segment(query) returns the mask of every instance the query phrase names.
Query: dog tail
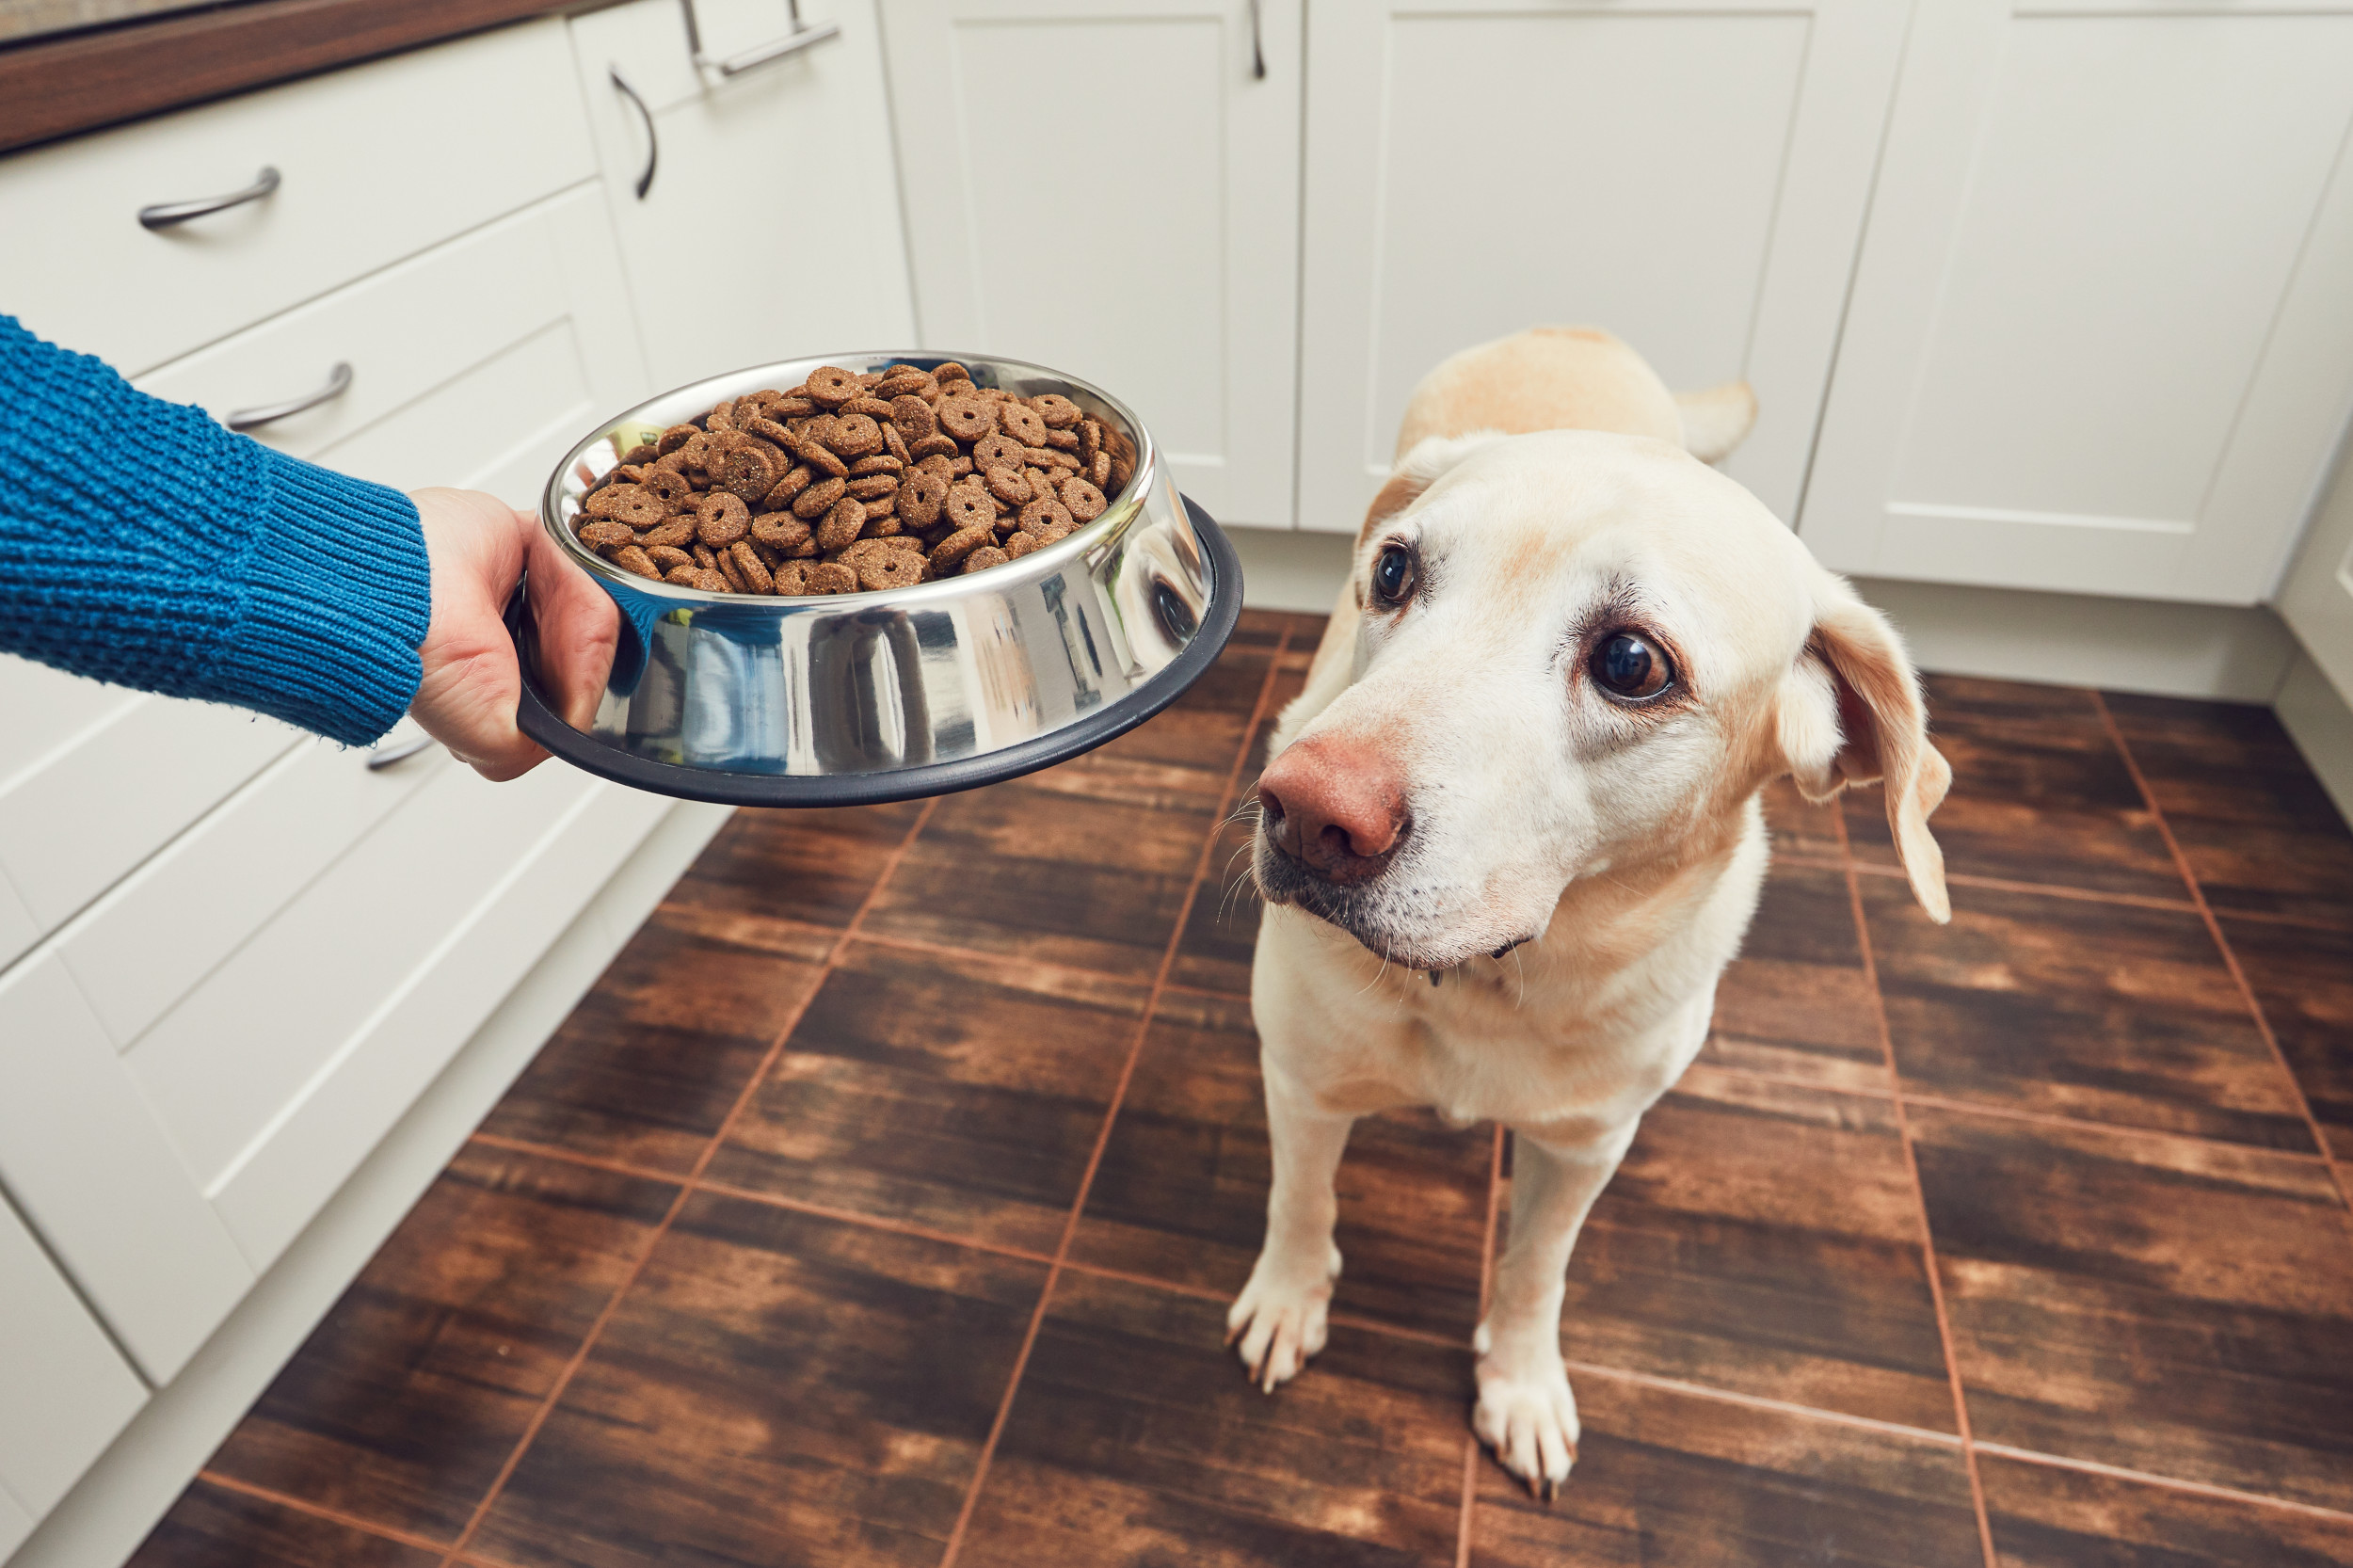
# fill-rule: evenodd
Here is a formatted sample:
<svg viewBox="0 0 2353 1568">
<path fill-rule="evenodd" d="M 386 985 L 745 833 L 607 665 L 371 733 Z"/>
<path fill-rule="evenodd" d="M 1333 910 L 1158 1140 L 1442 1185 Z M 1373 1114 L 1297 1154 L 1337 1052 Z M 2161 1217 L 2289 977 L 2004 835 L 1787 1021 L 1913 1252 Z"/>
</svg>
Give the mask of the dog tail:
<svg viewBox="0 0 2353 1568">
<path fill-rule="evenodd" d="M 1736 380 L 1697 392 L 1677 394 L 1675 400 L 1682 423 L 1684 446 L 1694 456 L 1710 464 L 1721 462 L 1752 432 L 1759 408 L 1754 392 L 1745 380 Z"/>
</svg>

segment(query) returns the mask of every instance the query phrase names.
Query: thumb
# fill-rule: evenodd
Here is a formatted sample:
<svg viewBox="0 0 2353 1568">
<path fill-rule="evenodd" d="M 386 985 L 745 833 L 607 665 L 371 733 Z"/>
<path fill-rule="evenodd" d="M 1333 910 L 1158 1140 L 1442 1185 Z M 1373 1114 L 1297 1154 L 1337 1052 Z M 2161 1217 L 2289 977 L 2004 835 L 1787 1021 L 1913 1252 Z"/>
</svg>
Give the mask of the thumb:
<svg viewBox="0 0 2353 1568">
<path fill-rule="evenodd" d="M 536 630 L 538 669 L 552 709 L 568 724 L 580 730 L 589 728 L 613 665 L 618 634 L 618 614 L 615 600 L 540 527 L 534 514 L 518 512 L 518 520 L 527 533 L 528 590 Z"/>
</svg>

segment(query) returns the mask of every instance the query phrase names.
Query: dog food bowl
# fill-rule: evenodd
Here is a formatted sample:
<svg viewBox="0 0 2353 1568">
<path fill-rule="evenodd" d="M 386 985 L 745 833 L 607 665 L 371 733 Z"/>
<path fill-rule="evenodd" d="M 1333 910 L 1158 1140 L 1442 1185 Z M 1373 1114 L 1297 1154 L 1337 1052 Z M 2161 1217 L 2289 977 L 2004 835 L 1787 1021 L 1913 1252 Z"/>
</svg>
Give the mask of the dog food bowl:
<svg viewBox="0 0 2353 1568">
<path fill-rule="evenodd" d="M 556 716 L 536 670 L 527 600 L 519 594 L 509 615 L 524 671 L 519 726 L 550 752 L 598 776 L 666 795 L 736 805 L 803 807 L 869 804 L 948 792 L 1016 777 L 1100 746 L 1167 707 L 1210 666 L 1236 624 L 1243 594 L 1238 557 L 1217 524 L 1176 491 L 1151 436 L 1126 407 L 1091 385 L 1036 365 L 982 356 L 866 352 L 755 366 L 679 388 L 609 421 L 569 452 L 542 493 L 541 524 L 618 605 L 622 624 L 615 665 L 590 728 L 579 730 Z M 1092 522 L 1055 543 L 987 570 L 888 590 L 825 597 L 771 597 L 710 593 L 634 576 L 578 544 L 571 527 L 586 493 L 638 441 L 756 389 L 792 389 L 823 364 L 867 372 L 904 362 L 929 368 L 954 359 L 979 383 L 1027 396 L 1057 392 L 1128 436 L 1137 451 L 1130 481 Z"/>
</svg>

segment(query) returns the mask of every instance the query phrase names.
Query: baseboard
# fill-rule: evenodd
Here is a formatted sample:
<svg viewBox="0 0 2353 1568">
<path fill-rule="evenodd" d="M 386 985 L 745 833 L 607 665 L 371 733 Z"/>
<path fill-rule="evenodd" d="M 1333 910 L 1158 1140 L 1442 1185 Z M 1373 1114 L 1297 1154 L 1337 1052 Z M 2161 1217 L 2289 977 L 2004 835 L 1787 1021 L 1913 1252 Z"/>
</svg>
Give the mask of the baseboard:
<svg viewBox="0 0 2353 1568">
<path fill-rule="evenodd" d="M 1328 615 L 1350 570 L 1354 540 L 1351 535 L 1232 527 L 1225 530 L 1242 562 L 1246 604 L 1254 608 Z"/>
<path fill-rule="evenodd" d="M 729 815 L 728 808 L 680 804 L 668 813 L 581 912 L 171 1384 L 160 1391 L 11 1559 L 6 1568 L 120 1568 L 507 1088 Z"/>
<path fill-rule="evenodd" d="M 2347 823 L 2353 825 L 2353 708 L 2308 654 L 2299 654 L 2281 686 L 2275 704 L 2276 713 Z"/>
</svg>

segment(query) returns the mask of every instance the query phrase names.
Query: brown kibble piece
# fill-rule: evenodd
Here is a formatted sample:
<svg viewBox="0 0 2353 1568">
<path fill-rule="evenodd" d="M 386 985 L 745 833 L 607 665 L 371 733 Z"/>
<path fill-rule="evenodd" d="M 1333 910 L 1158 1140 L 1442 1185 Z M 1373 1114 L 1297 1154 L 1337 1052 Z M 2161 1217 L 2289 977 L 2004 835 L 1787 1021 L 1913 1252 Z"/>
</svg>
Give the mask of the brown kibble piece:
<svg viewBox="0 0 2353 1568">
<path fill-rule="evenodd" d="M 1048 426 L 1033 408 L 1016 401 L 999 403 L 996 409 L 1000 428 L 1007 435 L 1025 446 L 1042 445 Z"/>
<path fill-rule="evenodd" d="M 772 574 L 775 593 L 779 596 L 799 596 L 805 593 L 808 568 L 807 563 L 795 560 L 786 562 Z"/>
<path fill-rule="evenodd" d="M 818 481 L 803 490 L 792 504 L 792 509 L 795 516 L 805 520 L 814 520 L 830 510 L 846 494 L 846 480 L 837 477 Z"/>
<path fill-rule="evenodd" d="M 1044 443 L 1048 447 L 1064 453 L 1075 453 L 1080 445 L 1080 439 L 1075 430 L 1048 427 Z"/>
<path fill-rule="evenodd" d="M 876 474 L 847 481 L 847 494 L 861 501 L 871 501 L 894 495 L 901 482 L 898 476 L 891 474 Z"/>
<path fill-rule="evenodd" d="M 898 514 L 909 525 L 919 529 L 928 527 L 939 520 L 949 494 L 950 485 L 946 476 L 934 469 L 919 469 L 904 476 L 895 498 Z"/>
<path fill-rule="evenodd" d="M 892 550 L 875 552 L 857 563 L 856 570 L 862 588 L 877 591 L 910 586 L 922 581 L 924 559 L 912 552 Z"/>
<path fill-rule="evenodd" d="M 694 587 L 701 570 L 690 559 L 682 564 L 668 567 L 664 571 L 664 580 L 674 584 Z"/>
<path fill-rule="evenodd" d="M 761 499 L 762 507 L 772 510 L 780 510 L 790 505 L 792 501 L 814 481 L 814 473 L 806 466 L 795 466 Z"/>
<path fill-rule="evenodd" d="M 805 385 L 808 397 L 817 404 L 828 408 L 839 408 L 864 391 L 856 375 L 840 367 L 824 366 L 812 373 Z"/>
<path fill-rule="evenodd" d="M 908 444 L 894 424 L 885 423 L 881 427 L 887 455 L 903 464 L 911 460 Z"/>
<path fill-rule="evenodd" d="M 984 479 L 991 495 L 1009 505 L 1018 505 L 1033 499 L 1030 482 L 1016 470 L 1005 467 L 988 469 Z"/>
<path fill-rule="evenodd" d="M 850 475 L 853 479 L 878 474 L 899 475 L 906 466 L 904 459 L 886 454 L 878 454 L 861 459 L 851 466 Z"/>
<path fill-rule="evenodd" d="M 868 392 L 852 399 L 842 407 L 843 415 L 860 414 L 884 423 L 891 418 L 892 410 L 888 400 Z"/>
<path fill-rule="evenodd" d="M 1025 448 L 1022 443 L 1000 432 L 992 432 L 977 440 L 971 448 L 970 456 L 976 468 L 983 470 L 998 467 L 1018 467 L 1024 460 Z"/>
<path fill-rule="evenodd" d="M 779 552 L 790 552 L 812 537 L 813 530 L 808 522 L 788 513 L 771 512 L 753 517 L 750 533 L 754 540 Z"/>
<path fill-rule="evenodd" d="M 696 537 L 696 521 L 691 514 L 672 516 L 655 527 L 638 534 L 636 541 L 641 547 L 686 547 Z"/>
<path fill-rule="evenodd" d="M 646 472 L 640 483 L 642 488 L 658 498 L 674 510 L 689 503 L 695 492 L 692 485 L 683 474 L 670 469 L 653 468 Z"/>
<path fill-rule="evenodd" d="M 1030 405 L 1049 430 L 1065 430 L 1077 425 L 1083 417 L 1083 410 L 1074 402 L 1058 394 L 1047 393 L 1031 398 Z"/>
<path fill-rule="evenodd" d="M 729 553 L 740 576 L 752 593 L 764 595 L 774 592 L 774 584 L 770 573 L 748 540 L 739 540 L 731 548 Z"/>
<path fill-rule="evenodd" d="M 859 458 L 881 451 L 883 446 L 880 427 L 872 418 L 863 413 L 852 413 L 838 417 L 824 440 L 825 446 L 845 459 Z"/>
<path fill-rule="evenodd" d="M 595 519 L 588 521 L 580 529 L 578 536 L 584 545 L 599 551 L 609 551 L 635 544 L 635 533 L 625 524 L 607 519 Z"/>
<path fill-rule="evenodd" d="M 961 570 L 965 575 L 1005 564 L 1011 558 L 1005 550 L 990 544 L 975 550 L 966 556 Z"/>
<path fill-rule="evenodd" d="M 889 422 L 909 443 L 924 440 L 937 432 L 937 421 L 932 407 L 921 398 L 912 394 L 903 394 L 890 401 Z"/>
<path fill-rule="evenodd" d="M 663 432 L 656 443 L 658 454 L 666 456 L 676 452 L 690 440 L 702 433 L 697 427 L 690 424 L 680 424 L 669 427 Z"/>
<path fill-rule="evenodd" d="M 712 593 L 724 593 L 732 591 L 729 582 L 720 571 L 699 568 L 691 584 L 700 590 Z"/>
<path fill-rule="evenodd" d="M 1019 514 L 1018 526 L 1023 533 L 1032 535 L 1042 534 L 1051 527 L 1070 525 L 1074 520 L 1073 515 L 1061 502 L 1048 498 L 1040 498 L 1024 506 Z"/>
<path fill-rule="evenodd" d="M 952 459 L 960 453 L 960 447 L 954 439 L 942 432 L 911 441 L 909 449 L 912 457 L 919 461 L 935 456 Z"/>
<path fill-rule="evenodd" d="M 1001 546 L 1009 558 L 1017 559 L 1041 547 L 1037 536 L 1029 533 L 1016 531 L 1006 537 Z"/>
<path fill-rule="evenodd" d="M 615 564 L 634 574 L 659 581 L 664 576 L 643 550 L 632 544 L 615 550 L 610 557 Z"/>
<path fill-rule="evenodd" d="M 970 442 L 978 440 L 996 427 L 995 407 L 985 400 L 968 392 L 958 392 L 943 398 L 936 411 L 940 427 L 945 433 L 960 441 Z"/>
<path fill-rule="evenodd" d="M 969 371 L 958 361 L 945 361 L 931 372 L 933 379 L 936 382 L 957 381 L 970 383 Z"/>
<path fill-rule="evenodd" d="M 992 542 L 994 530 L 987 522 L 961 528 L 942 540 L 931 552 L 930 558 L 934 570 L 944 573 L 974 551 Z"/>
<path fill-rule="evenodd" d="M 1099 488 L 1110 484 L 1113 475 L 1113 460 L 1109 451 L 1099 451 L 1081 468 L 1081 477 Z"/>
<path fill-rule="evenodd" d="M 952 485 L 946 495 L 943 516 L 958 530 L 993 524 L 997 508 L 984 486 L 968 481 Z"/>
<path fill-rule="evenodd" d="M 1073 477 L 1064 481 L 1059 492 L 1061 501 L 1072 519 L 1080 523 L 1092 521 L 1106 510 L 1107 501 L 1102 490 L 1084 477 Z"/>
<path fill-rule="evenodd" d="M 658 446 L 646 442 L 640 442 L 630 449 L 621 459 L 623 466 L 638 466 L 651 463 L 660 454 Z"/>
<path fill-rule="evenodd" d="M 717 550 L 742 539 L 749 531 L 750 510 L 737 495 L 724 490 L 715 490 L 698 499 L 695 508 L 696 534 L 701 542 Z"/>
<path fill-rule="evenodd" d="M 718 571 L 725 581 L 726 590 L 739 594 L 748 592 L 748 585 L 742 576 L 734 562 L 731 551 L 721 551 L 716 553 Z"/>
<path fill-rule="evenodd" d="M 831 477 L 846 475 L 847 464 L 825 445 L 820 435 L 806 427 L 791 438 L 788 450 L 813 469 Z"/>
<path fill-rule="evenodd" d="M 638 530 L 653 526 L 669 514 L 671 507 L 661 496 L 640 486 L 627 483 L 606 486 L 588 496 L 584 508 L 591 516 L 610 519 Z"/>
<path fill-rule="evenodd" d="M 805 592 L 815 595 L 848 593 L 857 591 L 857 575 L 852 568 L 834 562 L 825 562 L 811 567 L 807 573 Z"/>
<path fill-rule="evenodd" d="M 866 521 L 865 504 L 844 496 L 816 526 L 816 539 L 821 549 L 827 552 L 839 551 L 858 537 Z"/>
<path fill-rule="evenodd" d="M 685 550 L 667 546 L 645 547 L 648 558 L 667 575 L 680 568 L 695 569 L 697 566 L 691 553 Z"/>
</svg>

